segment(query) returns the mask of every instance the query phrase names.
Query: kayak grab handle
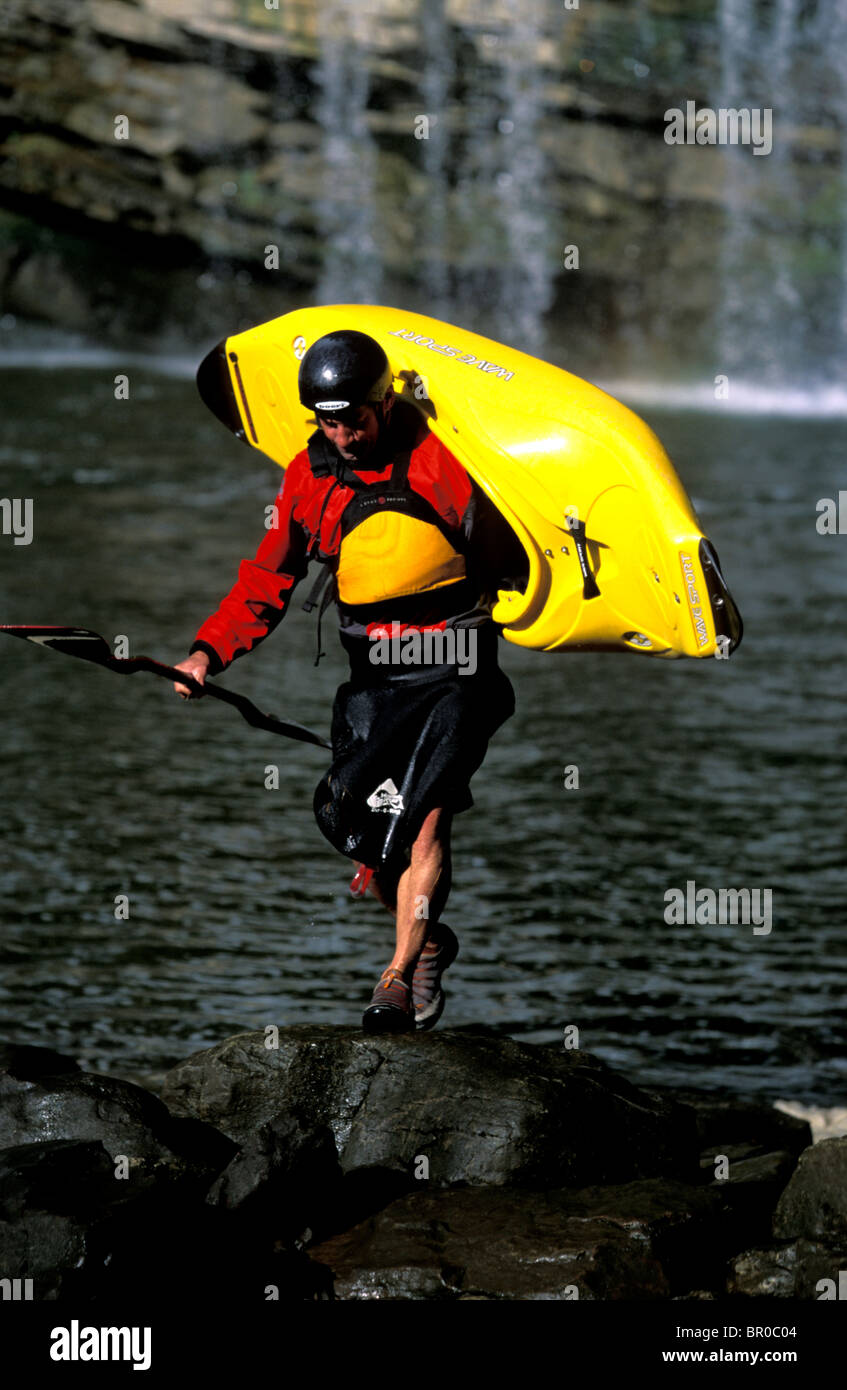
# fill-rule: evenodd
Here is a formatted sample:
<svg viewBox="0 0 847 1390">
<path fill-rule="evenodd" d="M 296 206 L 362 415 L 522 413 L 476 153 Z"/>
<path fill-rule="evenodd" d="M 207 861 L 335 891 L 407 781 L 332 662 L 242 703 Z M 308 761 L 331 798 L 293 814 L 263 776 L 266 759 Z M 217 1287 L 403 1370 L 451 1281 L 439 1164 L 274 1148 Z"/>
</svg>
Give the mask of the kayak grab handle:
<svg viewBox="0 0 847 1390">
<path fill-rule="evenodd" d="M 580 520 L 579 522 L 572 522 L 568 527 L 568 533 L 572 537 L 583 578 L 583 599 L 589 600 L 600 596 L 600 591 L 593 573 L 589 565 L 586 544 L 586 529 L 585 522 Z"/>
</svg>

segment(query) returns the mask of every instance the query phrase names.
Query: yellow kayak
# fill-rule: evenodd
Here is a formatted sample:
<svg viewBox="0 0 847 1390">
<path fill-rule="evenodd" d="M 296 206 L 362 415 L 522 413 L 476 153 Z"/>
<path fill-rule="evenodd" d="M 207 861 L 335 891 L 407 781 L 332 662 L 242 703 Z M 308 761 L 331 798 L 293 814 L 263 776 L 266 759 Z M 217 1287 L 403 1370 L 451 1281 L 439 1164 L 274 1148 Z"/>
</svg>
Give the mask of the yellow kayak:
<svg viewBox="0 0 847 1390">
<path fill-rule="evenodd" d="M 205 402 L 241 438 L 285 468 L 316 428 L 310 412 L 299 403 L 297 380 L 300 361 L 309 346 L 332 329 L 351 328 L 367 333 L 383 346 L 393 370 L 395 390 L 424 409 L 431 429 L 479 484 L 515 531 L 529 557 L 526 590 L 500 590 L 492 615 L 510 643 L 538 650 L 626 650 L 667 657 L 729 655 L 741 639 L 741 620 L 687 494 L 658 438 L 637 415 L 600 389 L 563 370 L 510 347 L 424 315 L 381 306 L 337 305 L 299 309 L 226 339 L 205 358 L 198 371 L 198 386 Z"/>
</svg>

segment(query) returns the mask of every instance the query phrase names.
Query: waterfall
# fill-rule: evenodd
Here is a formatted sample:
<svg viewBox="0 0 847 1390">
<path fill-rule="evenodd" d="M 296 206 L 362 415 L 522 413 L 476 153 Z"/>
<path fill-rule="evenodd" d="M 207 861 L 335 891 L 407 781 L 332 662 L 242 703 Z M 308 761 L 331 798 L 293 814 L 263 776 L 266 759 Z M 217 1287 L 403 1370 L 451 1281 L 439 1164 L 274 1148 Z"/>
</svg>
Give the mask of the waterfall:
<svg viewBox="0 0 847 1390">
<path fill-rule="evenodd" d="M 753 306 L 749 288 L 745 283 L 746 269 L 752 257 L 755 235 L 747 204 L 748 192 L 747 173 L 753 157 L 749 149 L 727 146 L 722 150 L 724 227 L 720 245 L 718 274 L 721 291 L 716 317 L 716 371 L 732 376 L 749 364 L 748 334 Z M 716 107 L 738 107 L 755 104 L 751 99 L 747 76 L 751 55 L 755 50 L 755 0 L 720 0 L 718 20 L 720 47 L 720 83 L 715 102 Z"/>
<path fill-rule="evenodd" d="M 777 0 L 773 30 L 766 48 L 766 70 L 780 110 L 784 111 L 789 102 L 798 95 L 793 76 L 793 42 L 799 23 L 803 0 Z M 769 242 L 773 272 L 772 281 L 773 308 L 778 318 L 787 317 L 796 323 L 802 307 L 802 298 L 792 276 L 790 251 L 784 236 L 777 236 Z M 787 138 L 780 138 L 779 129 L 769 161 L 768 174 L 773 185 L 782 191 L 794 202 L 797 191 L 794 186 Z"/>
<path fill-rule="evenodd" d="M 452 118 L 456 69 L 451 29 L 445 11 L 446 0 L 429 0 L 421 6 L 419 21 L 420 44 L 424 59 L 421 86 L 423 100 L 421 113 L 429 119 L 428 138 L 422 141 L 422 158 L 427 184 L 419 215 L 419 241 L 423 280 L 430 311 L 436 317 L 449 319 L 451 315 L 449 259 L 450 247 L 450 220 L 449 173 L 451 149 L 456 138 Z"/>
<path fill-rule="evenodd" d="M 322 132 L 321 151 L 316 155 L 320 188 L 314 203 L 316 229 L 321 249 L 322 261 L 314 296 L 316 303 L 379 302 L 381 297 L 382 257 L 376 230 L 377 151 L 366 121 L 370 82 L 366 46 L 367 16 L 342 0 L 324 0 L 320 9 L 320 53 L 316 77 L 320 95 L 314 116 Z"/>
<path fill-rule="evenodd" d="M 840 262 L 840 284 L 838 310 L 837 341 L 838 346 L 837 379 L 843 381 L 843 365 L 847 359 L 847 0 L 836 0 L 834 16 L 819 24 L 820 40 L 829 44 L 835 57 L 833 68 L 835 80 L 833 85 L 832 104 L 836 127 L 840 134 L 840 166 L 842 190 L 839 258 Z"/>
<path fill-rule="evenodd" d="M 456 25 L 466 50 L 479 53 L 472 69 L 466 62 L 455 100 L 461 104 L 462 130 L 453 143 L 452 172 L 453 255 L 457 276 L 456 303 L 452 316 L 471 315 L 469 326 L 533 352 L 544 342 L 544 314 L 551 305 L 561 254 L 563 219 L 559 216 L 556 237 L 546 196 L 547 160 L 542 148 L 545 110 L 537 53 L 550 13 L 549 0 L 508 0 L 508 15 L 504 21 L 503 6 L 483 34 L 466 23 Z"/>
<path fill-rule="evenodd" d="M 510 7 L 513 16 L 502 51 L 503 115 L 498 123 L 500 166 L 494 185 L 505 253 L 499 292 L 499 336 L 511 337 L 522 349 L 533 352 L 543 341 L 543 317 L 552 302 L 555 278 L 559 268 L 555 237 L 550 226 L 549 205 L 544 202 L 547 184 L 546 161 L 541 148 L 540 134 L 544 114 L 536 52 L 539 37 L 544 31 L 546 0 L 514 0 Z M 558 224 L 564 230 L 564 219 L 560 214 Z M 560 233 L 559 244 L 566 239 Z"/>
<path fill-rule="evenodd" d="M 756 159 L 749 148 L 727 146 L 723 151 L 725 227 L 719 255 L 719 307 L 716 317 L 717 369 L 795 387 L 809 372 L 809 361 L 817 358 L 829 378 L 845 345 L 845 273 L 839 275 L 840 326 L 831 286 L 811 278 L 810 267 L 831 235 L 814 206 L 815 200 L 837 198 L 843 228 L 844 189 L 836 189 L 820 156 L 798 158 L 797 135 L 807 126 L 825 127 L 831 117 L 842 129 L 842 160 L 847 89 L 843 73 L 847 30 L 844 0 L 821 0 L 813 12 L 804 0 L 778 0 L 764 12 L 753 0 L 720 0 L 721 83 L 717 104 L 726 107 L 771 107 L 773 111 L 773 148 L 771 154 Z M 831 109 L 831 94 L 840 92 L 840 109 Z"/>
<path fill-rule="evenodd" d="M 6 3 L 8 62 L 28 75 L 6 99 L 0 280 L 9 303 L 6 326 L 25 320 L 120 338 L 161 334 L 167 343 L 207 336 L 223 318 L 239 326 L 283 311 L 293 302 L 394 301 L 473 328 L 590 375 L 609 372 L 668 388 L 697 381 L 712 402 L 712 377 L 726 372 L 736 401 L 761 388 L 776 409 L 791 391 L 832 410 L 847 342 L 847 0 L 624 0 L 569 9 L 559 0 L 331 0 L 317 6 L 260 0 L 137 0 L 125 6 L 78 0 L 72 23 L 58 0 Z M 773 112 L 773 146 L 767 155 L 745 146 L 666 148 L 663 113 L 690 100 L 712 111 Z M 133 118 L 133 140 L 115 142 L 110 115 L 126 106 Z M 268 244 L 280 248 L 279 276 L 266 258 Z M 562 257 L 579 243 L 579 272 Z M 57 56 L 45 67 L 48 36 Z M 124 267 L 120 246 L 134 248 Z"/>
</svg>

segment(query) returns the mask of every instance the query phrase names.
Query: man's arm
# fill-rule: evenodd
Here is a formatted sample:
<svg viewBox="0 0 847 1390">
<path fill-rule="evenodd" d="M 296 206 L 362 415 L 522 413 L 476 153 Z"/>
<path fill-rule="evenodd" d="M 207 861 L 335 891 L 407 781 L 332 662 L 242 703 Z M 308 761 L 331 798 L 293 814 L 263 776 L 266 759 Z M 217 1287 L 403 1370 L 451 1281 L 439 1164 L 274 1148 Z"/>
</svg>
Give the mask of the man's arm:
<svg viewBox="0 0 847 1390">
<path fill-rule="evenodd" d="M 213 614 L 202 624 L 196 636 L 188 658 L 175 668 L 191 675 L 202 686 L 207 675 L 218 675 L 240 656 L 252 650 L 278 625 L 288 608 L 294 588 L 306 572 L 308 564 L 308 537 L 292 514 L 302 480 L 299 455 L 291 464 L 275 501 L 274 526 L 268 530 L 252 560 L 242 559 L 236 583 Z M 188 687 L 175 685 L 175 690 L 185 698 L 191 695 Z"/>
</svg>

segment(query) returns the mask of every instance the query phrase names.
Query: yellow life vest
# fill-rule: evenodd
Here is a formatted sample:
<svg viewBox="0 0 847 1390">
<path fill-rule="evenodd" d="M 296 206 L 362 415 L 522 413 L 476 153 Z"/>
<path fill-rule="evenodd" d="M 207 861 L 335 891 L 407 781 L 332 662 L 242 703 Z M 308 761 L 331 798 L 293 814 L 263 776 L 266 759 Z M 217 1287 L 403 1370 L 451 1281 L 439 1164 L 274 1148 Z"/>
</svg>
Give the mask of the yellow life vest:
<svg viewBox="0 0 847 1390">
<path fill-rule="evenodd" d="M 434 524 L 387 507 L 370 515 L 345 536 L 341 543 L 336 574 L 338 596 L 342 603 L 360 605 L 421 593 L 443 587 L 466 577 L 465 559 Z"/>
<path fill-rule="evenodd" d="M 403 446 L 394 458 L 390 478 L 367 485 L 350 469 L 335 474 L 339 482 L 354 492 L 341 514 L 339 549 L 332 563 L 335 574 L 337 599 L 344 605 L 359 606 L 426 593 L 464 580 L 467 575 L 465 557 L 450 540 L 450 529 L 433 505 L 411 487 L 407 479 L 412 449 Z M 316 478 L 335 471 L 328 458 L 332 451 L 319 431 L 308 442 L 310 465 Z"/>
</svg>

